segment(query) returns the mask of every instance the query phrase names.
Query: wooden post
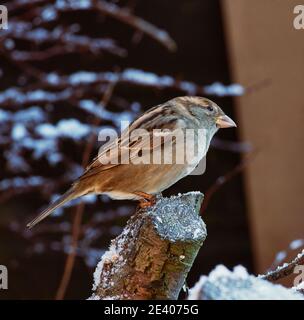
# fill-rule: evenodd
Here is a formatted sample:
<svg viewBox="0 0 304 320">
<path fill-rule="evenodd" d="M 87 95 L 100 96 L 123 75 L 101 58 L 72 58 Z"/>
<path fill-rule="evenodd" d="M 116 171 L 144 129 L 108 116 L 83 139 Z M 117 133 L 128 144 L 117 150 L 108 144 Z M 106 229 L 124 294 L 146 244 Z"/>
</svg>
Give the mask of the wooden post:
<svg viewBox="0 0 304 320">
<path fill-rule="evenodd" d="M 96 269 L 94 275 L 93 296 L 89 299 L 113 299 L 117 300 L 156 299 L 177 299 L 189 271 L 198 252 L 206 237 L 206 227 L 199 215 L 199 211 L 203 196 L 200 192 L 191 192 L 186 194 L 164 198 L 159 196 L 155 205 L 145 209 L 138 209 L 128 222 L 122 233 L 112 242 L 110 248 L 103 256 Z"/>
</svg>

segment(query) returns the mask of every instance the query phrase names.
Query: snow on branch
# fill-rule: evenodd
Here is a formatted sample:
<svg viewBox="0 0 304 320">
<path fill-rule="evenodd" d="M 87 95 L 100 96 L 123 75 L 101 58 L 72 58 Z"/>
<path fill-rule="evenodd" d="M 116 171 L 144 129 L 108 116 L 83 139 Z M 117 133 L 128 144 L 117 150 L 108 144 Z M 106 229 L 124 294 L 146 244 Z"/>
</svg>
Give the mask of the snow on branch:
<svg viewBox="0 0 304 320">
<path fill-rule="evenodd" d="M 135 30 L 148 36 L 161 44 L 169 50 L 172 51 L 176 50 L 176 45 L 174 41 L 165 30 L 159 29 L 152 24 L 132 14 L 129 9 L 120 7 L 116 4 L 101 0 L 97 1 L 91 0 L 58 0 L 54 2 L 52 1 L 26 1 L 16 0 L 9 4 L 8 5 L 8 9 L 11 13 L 19 9 L 26 9 L 29 11 L 34 11 L 36 15 L 42 17 L 40 24 L 52 21 L 58 20 L 61 13 L 83 11 L 94 11 L 103 16 L 108 16 L 121 22 L 122 23 L 131 27 Z"/>
<path fill-rule="evenodd" d="M 195 286 L 190 290 L 188 298 L 190 300 L 303 300 L 304 298 L 301 294 L 280 285 L 275 285 L 267 281 L 249 274 L 245 268 L 241 266 L 237 266 L 231 271 L 222 265 L 218 265 L 208 276 L 202 276 Z"/>
<path fill-rule="evenodd" d="M 103 38 L 93 38 L 83 35 L 78 35 L 74 33 L 79 29 L 74 26 L 69 27 L 72 30 L 67 30 L 60 26 L 50 31 L 44 28 L 35 28 L 31 29 L 31 24 L 22 22 L 12 21 L 8 29 L 2 32 L 0 38 L 8 39 L 4 43 L 6 48 L 11 50 L 14 46 L 15 40 L 26 41 L 37 47 L 48 44 L 49 48 L 45 50 L 28 51 L 14 50 L 11 54 L 12 58 L 18 61 L 24 61 L 28 62 L 35 61 L 42 61 L 60 55 L 64 55 L 69 53 L 78 52 L 84 53 L 88 52 L 95 55 L 105 52 L 122 57 L 126 57 L 127 53 L 126 49 L 119 47 L 113 39 Z"/>
<path fill-rule="evenodd" d="M 94 72 L 82 71 L 74 73 L 68 76 L 61 76 L 56 73 L 50 73 L 45 75 L 40 87 L 45 89 L 26 90 L 26 88 L 21 89 L 15 88 L 10 88 L 4 91 L 0 95 L 0 106 L 7 108 L 13 108 L 16 103 L 23 106 L 29 106 L 35 104 L 39 104 L 56 103 L 69 100 L 77 97 L 79 99 L 86 95 L 85 89 L 92 85 L 97 85 L 113 83 L 119 83 L 137 86 L 142 86 L 155 89 L 174 89 L 179 91 L 183 94 L 190 95 L 204 95 L 206 87 L 197 85 L 191 82 L 185 81 L 179 81 L 168 75 L 163 76 L 159 76 L 153 73 L 135 69 L 126 69 L 120 73 L 108 72 L 104 72 L 98 73 Z M 233 84 L 227 86 L 221 85 L 220 89 L 209 90 L 209 94 L 222 96 L 229 95 L 239 95 L 244 93 L 238 89 L 235 90 L 236 86 L 241 86 Z M 103 92 L 100 86 L 99 92 Z M 60 90 L 55 93 L 54 90 Z"/>
<path fill-rule="evenodd" d="M 293 273 L 296 266 L 303 265 L 304 265 L 304 250 L 303 248 L 302 252 L 297 255 L 297 257 L 290 262 L 277 267 L 274 271 L 270 271 L 264 275 L 259 275 L 259 278 L 271 281 L 276 281 L 289 275 Z"/>
<path fill-rule="evenodd" d="M 141 32 L 145 34 L 161 44 L 171 51 L 176 51 L 176 44 L 166 31 L 155 27 L 155 26 L 148 22 L 132 14 L 129 9 L 122 8 L 113 3 L 101 0 L 102 1 L 84 0 L 80 1 L 76 0 L 67 1 L 61 0 L 57 6 L 54 7 L 60 12 L 63 12 L 79 10 L 89 10 L 96 9 L 100 14 L 108 16 L 117 20 L 125 24 L 130 26 L 136 30 Z"/>
</svg>

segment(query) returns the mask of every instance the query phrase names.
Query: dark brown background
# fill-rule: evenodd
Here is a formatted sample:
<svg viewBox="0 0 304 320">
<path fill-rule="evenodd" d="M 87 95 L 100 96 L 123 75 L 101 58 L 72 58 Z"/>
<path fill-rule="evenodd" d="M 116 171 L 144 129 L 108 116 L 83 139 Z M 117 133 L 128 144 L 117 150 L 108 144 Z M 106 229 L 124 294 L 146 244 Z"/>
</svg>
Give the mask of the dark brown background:
<svg viewBox="0 0 304 320">
<path fill-rule="evenodd" d="M 253 128 L 255 98 L 262 94 L 268 94 L 267 101 L 271 100 L 273 83 L 277 83 L 278 74 L 264 75 L 263 66 L 268 65 L 271 55 L 261 65 L 257 61 L 261 72 L 244 76 L 247 70 L 256 68 L 250 59 L 241 59 L 251 50 L 260 46 L 261 34 L 254 38 L 255 44 L 250 45 L 255 26 L 249 7 L 253 10 L 257 8 L 256 16 L 260 16 L 269 6 L 252 2 L 247 8 L 240 0 L 236 2 L 208 0 L 183 0 L 171 1 L 157 0 L 119 1 L 120 6 L 128 5 L 134 8 L 134 13 L 168 32 L 177 43 L 178 49 L 175 53 L 170 53 L 158 43 L 145 36 L 138 44 L 132 43 L 133 30 L 112 19 L 97 17 L 94 13 L 64 14 L 59 22 L 69 24 L 76 21 L 83 26 L 84 32 L 94 37 L 111 37 L 128 50 L 127 58 L 116 58 L 110 55 L 96 56 L 77 54 L 65 55 L 32 64 L 46 72 L 57 71 L 67 74 L 80 70 L 102 71 L 111 70 L 117 65 L 121 70 L 128 68 L 136 68 L 162 75 L 169 75 L 203 85 L 218 81 L 228 85 L 236 80 L 247 88 L 262 83 L 242 97 L 237 110 L 231 97 L 224 98 L 212 97 L 239 125 L 238 129 L 220 131 L 217 135 L 218 139 L 235 142 L 244 141 L 251 143 L 263 156 L 268 148 L 259 144 L 264 135 L 257 140 L 256 134 L 266 127 L 262 115 L 255 119 L 257 126 Z M 268 178 L 277 186 L 282 182 L 274 181 L 268 160 L 264 159 L 256 172 L 253 159 L 246 170 L 250 187 L 245 190 L 243 173 L 235 176 L 214 194 L 203 217 L 208 227 L 208 237 L 195 262 L 187 280 L 190 287 L 196 282 L 201 274 L 207 274 L 218 264 L 223 264 L 230 268 L 241 263 L 251 272 L 262 272 L 271 265 L 277 251 L 285 248 L 289 242 L 301 236 L 301 222 L 297 232 L 293 223 L 287 230 L 288 235 L 281 241 L 268 241 L 269 228 L 263 229 L 263 215 L 259 210 L 266 210 L 273 217 L 276 213 L 276 208 L 270 205 L 266 209 L 256 205 L 266 202 L 253 191 L 259 189 L 259 181 L 268 171 Z M 40 191 L 20 193 L 2 203 L 0 209 L 0 264 L 7 265 L 9 272 L 9 290 L 0 292 L 0 298 L 21 299 L 54 299 L 63 272 L 66 255 L 62 250 L 55 250 L 51 243 L 70 243 L 69 233 L 51 232 L 53 227 L 64 221 L 71 222 L 75 208 L 66 209 L 64 215 L 50 219 L 29 233 L 22 228 L 49 200 L 49 196 L 42 196 Z M 105 250 L 114 236 L 121 231 L 129 215 L 135 209 L 135 204 L 127 201 L 105 201 L 103 197 L 98 203 L 85 206 L 84 225 L 95 215 L 103 216 L 104 220 L 99 226 L 100 235 L 91 245 L 94 249 Z M 193 190 L 207 191 L 217 178 L 233 170 L 241 161 L 241 155 L 236 152 L 222 150 L 213 146 L 210 150 L 207 159 L 207 172 L 202 176 L 189 176 L 166 191 L 166 195 Z M 127 85 L 118 85 L 115 89 L 115 94 L 130 102 L 137 101 L 142 105 L 141 111 L 182 93 L 177 90 L 157 90 Z M 94 268 L 87 264 L 83 256 L 78 255 L 65 299 L 84 299 L 90 295 Z M 51 113 L 51 120 L 54 124 L 61 118 L 75 118 L 85 122 L 91 120 L 69 102 L 58 105 Z M 0 65 L 4 73 L 0 83 L 1 91 L 15 84 L 21 71 L 2 55 Z M 35 172 L 56 180 L 69 168 L 63 165 L 51 170 L 44 161 L 33 164 Z M 63 150 L 75 161 L 81 163 L 82 146 L 63 141 Z M 0 174 L 1 180 L 13 176 L 6 168 L 5 158 L 0 155 L 0 164 L 3 169 Z M 287 71 L 293 60 L 287 54 L 277 59 L 278 64 L 284 64 Z M 261 184 L 265 198 L 271 194 L 272 185 Z M 255 256 L 252 255 L 250 234 L 254 234 Z M 112 111 L 123 111 L 110 101 L 108 108 Z M 266 106 L 272 111 L 274 106 L 258 99 L 260 105 Z M 286 115 L 276 112 L 274 117 L 283 121 Z M 283 232 L 283 219 L 281 225 L 277 222 L 274 229 Z M 288 153 L 285 161 L 291 166 L 290 158 L 297 155 Z M 262 32 L 275 34 L 277 30 L 264 28 Z M 120 210 L 126 210 L 122 218 L 114 215 Z M 299 89 L 294 89 L 298 96 L 294 103 L 301 101 Z M 18 49 L 27 47 L 23 42 L 17 43 Z M 271 243 L 266 250 L 262 250 L 264 242 Z M 278 138 L 274 137 L 269 143 L 274 146 Z M 292 182 L 286 182 L 286 188 L 292 189 Z M 68 186 L 63 186 L 55 192 L 62 192 Z M 244 25 L 249 33 L 241 33 Z M 283 198 L 281 194 L 275 194 L 276 199 Z M 272 136 L 266 129 L 265 137 Z M 293 50 L 297 52 L 298 46 L 294 44 Z M 292 19 L 292 13 L 284 18 Z M 288 219 L 295 221 L 291 213 Z M 250 204 L 250 211 L 247 207 L 247 199 Z M 300 178 L 292 178 L 297 183 Z M 269 218 L 267 224 L 274 222 Z M 262 82 L 270 77 L 271 81 Z M 283 7 L 282 11 L 291 9 Z"/>
</svg>

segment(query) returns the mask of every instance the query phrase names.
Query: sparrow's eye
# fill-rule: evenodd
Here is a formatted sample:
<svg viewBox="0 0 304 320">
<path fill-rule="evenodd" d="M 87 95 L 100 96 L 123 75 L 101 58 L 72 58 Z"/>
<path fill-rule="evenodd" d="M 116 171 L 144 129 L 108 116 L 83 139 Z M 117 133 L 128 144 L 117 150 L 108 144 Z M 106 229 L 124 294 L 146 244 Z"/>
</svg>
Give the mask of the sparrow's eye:
<svg viewBox="0 0 304 320">
<path fill-rule="evenodd" d="M 213 112 L 214 110 L 213 106 L 208 106 L 207 109 L 208 111 Z"/>
</svg>

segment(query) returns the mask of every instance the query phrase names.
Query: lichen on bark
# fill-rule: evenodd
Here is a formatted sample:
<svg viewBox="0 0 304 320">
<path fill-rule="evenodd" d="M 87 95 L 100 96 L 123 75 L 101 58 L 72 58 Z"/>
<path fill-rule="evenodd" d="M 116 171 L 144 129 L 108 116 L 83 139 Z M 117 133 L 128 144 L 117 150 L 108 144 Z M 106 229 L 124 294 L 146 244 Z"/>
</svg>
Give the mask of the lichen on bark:
<svg viewBox="0 0 304 320">
<path fill-rule="evenodd" d="M 128 222 L 122 233 L 117 238 L 113 240 L 108 251 L 102 257 L 94 274 L 93 295 L 90 299 L 177 299 L 189 271 L 197 254 L 207 235 L 205 224 L 199 215 L 200 206 L 204 196 L 198 192 L 191 192 L 168 198 L 158 197 L 154 206 L 143 209 L 138 209 Z"/>
</svg>

